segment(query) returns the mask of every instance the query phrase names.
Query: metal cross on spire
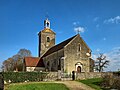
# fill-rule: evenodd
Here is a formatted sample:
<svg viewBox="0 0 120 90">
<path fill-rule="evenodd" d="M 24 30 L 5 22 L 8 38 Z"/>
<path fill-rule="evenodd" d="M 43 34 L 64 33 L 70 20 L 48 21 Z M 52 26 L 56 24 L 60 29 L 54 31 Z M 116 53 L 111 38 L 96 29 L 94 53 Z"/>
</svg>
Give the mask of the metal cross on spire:
<svg viewBox="0 0 120 90">
<path fill-rule="evenodd" d="M 75 27 L 74 30 L 76 33 L 77 34 L 83 33 L 85 31 L 84 27 L 82 27 L 78 26 L 80 27 Z"/>
<path fill-rule="evenodd" d="M 80 31 L 79 27 L 78 27 L 74 29 L 76 33 L 76 34 L 80 34 L 81 30 Z"/>
<path fill-rule="evenodd" d="M 79 29 L 77 29 L 76 33 L 79 34 L 80 34 L 81 30 Z"/>
</svg>

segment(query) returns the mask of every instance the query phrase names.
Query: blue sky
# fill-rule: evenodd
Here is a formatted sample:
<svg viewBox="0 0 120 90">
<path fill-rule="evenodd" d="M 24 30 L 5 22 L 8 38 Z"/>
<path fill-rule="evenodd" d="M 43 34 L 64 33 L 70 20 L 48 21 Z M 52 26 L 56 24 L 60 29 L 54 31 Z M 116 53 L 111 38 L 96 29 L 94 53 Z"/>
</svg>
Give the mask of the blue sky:
<svg viewBox="0 0 120 90">
<path fill-rule="evenodd" d="M 19 50 L 19 49 L 24 48 L 28 49 L 31 51 L 33 56 L 38 56 L 38 37 L 37 33 L 41 30 L 43 29 L 43 22 L 47 13 L 48 13 L 50 21 L 51 21 L 51 28 L 55 33 L 56 31 L 56 43 L 59 43 L 64 40 L 76 34 L 76 30 L 80 30 L 81 32 L 80 34 L 91 49 L 93 54 L 93 59 L 97 54 L 102 52 L 106 54 L 110 60 L 110 65 L 107 70 L 109 71 L 116 70 L 120 67 L 120 10 L 119 12 L 120 6 L 120 0 L 0 0 L 0 63 L 1 63 L 8 58 L 11 57 L 16 54 Z"/>
</svg>

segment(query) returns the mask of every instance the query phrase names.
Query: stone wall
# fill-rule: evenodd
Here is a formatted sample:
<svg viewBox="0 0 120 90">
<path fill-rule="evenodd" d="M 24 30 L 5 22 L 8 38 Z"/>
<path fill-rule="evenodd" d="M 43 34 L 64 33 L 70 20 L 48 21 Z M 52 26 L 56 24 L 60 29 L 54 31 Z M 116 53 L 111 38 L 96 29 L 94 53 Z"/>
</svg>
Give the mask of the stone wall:
<svg viewBox="0 0 120 90">
<path fill-rule="evenodd" d="M 64 50 L 62 49 L 60 50 L 59 50 L 43 58 L 44 63 L 45 65 L 45 69 L 47 69 L 49 71 L 54 71 L 63 70 L 63 66 L 61 66 L 62 62 L 61 63 L 61 59 L 64 55 Z"/>
<path fill-rule="evenodd" d="M 39 57 L 43 55 L 48 49 L 55 45 L 55 34 L 52 30 L 48 29 L 46 29 L 42 30 L 38 35 L 39 35 Z M 48 43 L 47 38 L 48 36 L 50 40 Z"/>
<path fill-rule="evenodd" d="M 70 72 L 74 71 L 78 71 L 77 70 L 78 65 L 77 67 L 78 63 L 81 68 L 81 71 L 79 72 L 85 72 L 85 71 L 89 72 L 90 70 L 90 65 L 89 61 L 90 55 L 89 58 L 86 54 L 86 53 L 90 53 L 91 52 L 85 43 L 79 35 L 77 36 L 70 42 L 65 46 L 64 51 L 65 60 L 64 61 L 64 67 L 65 71 L 70 73 Z"/>
<path fill-rule="evenodd" d="M 59 69 L 58 72 L 44 72 L 49 74 L 47 74 L 47 76 L 42 80 L 45 81 L 53 81 L 60 80 L 64 81 L 68 80 L 72 80 L 72 75 L 67 73 L 62 73 Z"/>
<path fill-rule="evenodd" d="M 110 75 L 113 76 L 113 73 L 109 72 L 89 72 L 85 73 L 76 73 L 75 76 L 75 80 L 80 80 L 94 78 L 100 78 L 106 75 Z M 66 80 L 64 81 L 68 80 L 72 80 L 72 74 L 62 73 L 63 72 L 59 73 L 61 72 L 46 72 L 48 73 L 46 77 L 45 79 L 44 77 L 44 81 L 49 81 L 62 80 Z"/>
<path fill-rule="evenodd" d="M 106 75 L 113 75 L 113 73 L 109 72 L 88 72 L 84 73 L 76 73 L 76 78 L 77 80 L 81 79 L 85 79 L 96 78 L 100 78 Z"/>
<path fill-rule="evenodd" d="M 73 72 L 71 71 L 86 72 L 92 72 L 93 67 L 92 69 L 90 61 L 91 56 L 91 51 L 83 40 L 78 34 L 77 36 L 72 39 L 65 47 L 64 45 L 64 48 L 50 54 L 43 58 L 43 63 L 44 61 L 46 71 L 56 71 L 61 70 L 62 72 L 71 73 Z M 87 53 L 90 54 L 89 56 L 86 55 Z"/>
<path fill-rule="evenodd" d="M 54 81 L 58 79 L 58 72 L 46 72 L 48 73 L 47 76 L 42 80 L 45 81 Z"/>
</svg>

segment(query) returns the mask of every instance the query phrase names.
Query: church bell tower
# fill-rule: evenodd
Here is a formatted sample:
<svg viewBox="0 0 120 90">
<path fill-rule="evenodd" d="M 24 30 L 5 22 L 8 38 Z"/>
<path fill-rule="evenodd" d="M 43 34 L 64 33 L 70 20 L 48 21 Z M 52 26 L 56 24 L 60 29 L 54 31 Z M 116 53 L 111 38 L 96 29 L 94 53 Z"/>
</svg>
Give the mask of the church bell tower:
<svg viewBox="0 0 120 90">
<path fill-rule="evenodd" d="M 50 28 L 50 20 L 49 22 L 48 17 L 45 21 L 44 19 L 44 29 L 40 31 L 38 35 L 39 39 L 39 51 L 38 49 L 39 57 L 40 57 L 50 48 L 55 45 L 55 34 L 56 36 L 55 32 L 53 32 Z"/>
</svg>

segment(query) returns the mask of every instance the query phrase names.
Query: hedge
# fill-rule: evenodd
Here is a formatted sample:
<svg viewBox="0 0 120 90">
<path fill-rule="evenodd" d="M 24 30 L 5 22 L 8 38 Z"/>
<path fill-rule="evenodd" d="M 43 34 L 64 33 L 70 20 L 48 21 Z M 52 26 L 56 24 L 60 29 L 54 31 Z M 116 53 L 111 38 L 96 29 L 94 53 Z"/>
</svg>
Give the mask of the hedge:
<svg viewBox="0 0 120 90">
<path fill-rule="evenodd" d="M 0 71 L 0 90 L 4 90 L 4 82 L 2 73 Z"/>
<path fill-rule="evenodd" d="M 4 81 L 8 82 L 11 81 L 13 83 L 21 82 L 30 81 L 42 81 L 44 77 L 45 78 L 47 74 L 48 73 L 38 72 L 3 72 L 4 80 Z"/>
<path fill-rule="evenodd" d="M 118 76 L 120 77 L 120 71 L 116 71 L 118 72 L 113 72 L 113 75 Z"/>
</svg>

